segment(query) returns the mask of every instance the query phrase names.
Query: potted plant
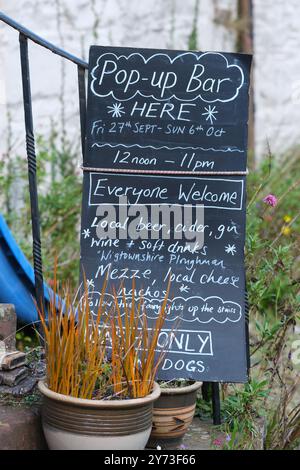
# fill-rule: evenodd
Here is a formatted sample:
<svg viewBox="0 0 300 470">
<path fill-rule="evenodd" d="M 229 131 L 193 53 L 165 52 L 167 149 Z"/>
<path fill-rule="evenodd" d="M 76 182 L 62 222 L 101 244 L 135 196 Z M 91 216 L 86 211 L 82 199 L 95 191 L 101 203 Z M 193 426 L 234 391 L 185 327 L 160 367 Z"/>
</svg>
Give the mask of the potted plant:
<svg viewBox="0 0 300 470">
<path fill-rule="evenodd" d="M 161 394 L 159 398 L 155 403 L 153 413 L 153 425 L 151 434 L 147 446 L 156 448 L 158 445 L 163 448 L 173 448 L 179 445 L 188 428 L 192 422 L 195 413 L 197 393 L 203 382 L 183 380 L 173 380 L 169 382 L 160 382 Z"/>
<path fill-rule="evenodd" d="M 157 338 L 165 319 L 168 289 L 154 326 L 149 331 L 142 298 L 137 304 L 133 295 L 129 302 L 122 288 L 122 309 L 116 292 L 113 296 L 112 308 L 108 311 L 105 303 L 106 283 L 104 283 L 101 294 L 100 303 L 96 317 L 92 315 L 87 287 L 79 303 L 73 302 L 68 288 L 64 293 L 64 303 L 57 305 L 57 301 L 51 300 L 47 321 L 40 312 L 45 338 L 46 360 L 46 380 L 39 383 L 39 389 L 43 396 L 42 421 L 45 436 L 50 449 L 98 449 L 103 450 L 128 449 L 137 450 L 145 447 L 151 432 L 153 404 L 160 394 L 160 387 L 153 381 L 163 355 L 156 353 Z"/>
</svg>

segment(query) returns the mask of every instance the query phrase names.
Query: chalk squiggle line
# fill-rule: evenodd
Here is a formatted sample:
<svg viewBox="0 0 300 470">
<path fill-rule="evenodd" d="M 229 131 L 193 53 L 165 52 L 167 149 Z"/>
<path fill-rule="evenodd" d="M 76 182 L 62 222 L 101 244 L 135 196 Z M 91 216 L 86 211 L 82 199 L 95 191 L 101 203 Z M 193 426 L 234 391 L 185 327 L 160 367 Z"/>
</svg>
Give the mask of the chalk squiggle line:
<svg viewBox="0 0 300 470">
<path fill-rule="evenodd" d="M 185 298 L 181 296 L 177 296 L 172 299 L 173 300 L 169 299 L 166 301 L 170 304 L 175 303 L 176 300 L 181 300 L 184 302 L 194 299 L 198 299 L 201 301 L 206 302 L 212 299 L 217 299 L 221 301 L 223 305 L 226 304 L 232 304 L 238 307 L 238 317 L 235 319 L 233 319 L 228 316 L 222 321 L 218 319 L 213 316 L 205 321 L 198 317 L 191 319 L 184 318 L 176 313 L 170 314 L 171 319 L 166 316 L 165 321 L 168 322 L 173 322 L 179 320 L 190 323 L 197 322 L 203 324 L 207 324 L 213 322 L 213 321 L 219 324 L 224 324 L 228 322 L 235 323 L 239 322 L 242 316 L 242 312 L 241 305 L 236 302 L 230 301 L 226 301 L 218 296 L 210 296 L 206 298 L 199 296 L 192 296 Z M 162 299 L 149 298 L 145 297 L 137 296 L 136 299 L 137 302 L 141 300 L 147 301 L 150 305 L 156 302 L 158 305 L 163 303 Z M 152 319 L 156 319 L 157 317 L 154 312 L 149 311 L 147 314 L 147 318 Z M 98 291 L 90 291 L 88 296 L 92 296 L 96 294 L 101 295 Z M 106 293 L 105 296 L 114 299 L 114 297 L 112 294 Z M 130 299 L 132 295 L 125 295 L 126 299 Z M 117 298 L 121 298 L 120 294 Z M 121 316 L 125 315 L 123 313 Z"/>
<path fill-rule="evenodd" d="M 92 149 L 95 145 L 97 147 L 101 147 L 108 146 L 112 148 L 122 146 L 126 148 L 138 147 L 141 148 L 151 148 L 155 150 L 166 149 L 173 150 L 177 149 L 184 150 L 188 149 L 197 150 L 207 151 L 222 152 L 226 153 L 229 152 L 235 152 L 244 153 L 244 151 L 240 149 L 227 147 L 229 148 L 225 149 L 217 149 L 212 147 L 208 148 L 198 147 L 188 147 L 190 146 L 182 147 L 171 147 L 165 146 L 157 147 L 149 145 L 145 146 L 142 146 L 138 144 L 127 145 L 123 144 L 110 144 L 108 143 L 102 144 L 94 142 L 96 143 L 92 144 Z"/>
</svg>

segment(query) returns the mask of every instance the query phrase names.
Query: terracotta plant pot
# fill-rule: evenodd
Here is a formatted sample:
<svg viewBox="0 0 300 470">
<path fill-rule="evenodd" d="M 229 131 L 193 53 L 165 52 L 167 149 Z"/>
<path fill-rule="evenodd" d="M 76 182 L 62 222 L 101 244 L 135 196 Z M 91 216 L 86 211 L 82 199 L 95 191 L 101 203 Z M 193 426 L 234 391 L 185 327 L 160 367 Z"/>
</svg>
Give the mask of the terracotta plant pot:
<svg viewBox="0 0 300 470">
<path fill-rule="evenodd" d="M 178 445 L 186 432 L 192 421 L 195 413 L 197 390 L 198 391 L 202 384 L 201 382 L 196 382 L 191 385 L 175 388 L 161 388 L 161 394 L 154 406 L 153 415 L 153 425 L 151 435 L 147 447 L 156 448 L 158 445 L 166 449 Z"/>
<path fill-rule="evenodd" d="M 150 435 L 152 425 L 153 403 L 160 395 L 161 391 L 159 385 L 155 383 L 152 394 L 142 398 L 123 400 L 92 400 L 76 398 L 56 393 L 48 389 L 45 383 L 41 381 L 39 385 L 39 389 L 43 396 L 42 417 L 43 429 L 49 448 L 54 450 L 137 450 L 144 449 Z"/>
</svg>

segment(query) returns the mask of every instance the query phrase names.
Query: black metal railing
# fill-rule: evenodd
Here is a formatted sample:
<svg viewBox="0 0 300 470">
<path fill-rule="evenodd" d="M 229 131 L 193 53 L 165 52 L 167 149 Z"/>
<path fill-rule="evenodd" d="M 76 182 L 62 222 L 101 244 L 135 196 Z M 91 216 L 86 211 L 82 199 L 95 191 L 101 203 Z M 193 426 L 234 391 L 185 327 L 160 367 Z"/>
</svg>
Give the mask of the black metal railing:
<svg viewBox="0 0 300 470">
<path fill-rule="evenodd" d="M 28 167 L 28 174 L 31 212 L 33 247 L 33 258 L 35 282 L 35 294 L 38 307 L 40 311 L 44 311 L 44 292 L 43 271 L 42 252 L 40 230 L 40 221 L 38 200 L 37 179 L 37 165 L 32 107 L 32 101 L 30 79 L 30 71 L 28 47 L 28 40 L 33 42 L 59 56 L 73 63 L 77 66 L 78 74 L 78 85 L 79 103 L 82 155 L 84 152 L 86 117 L 86 94 L 85 73 L 88 66 L 86 62 L 49 42 L 37 35 L 14 20 L 2 12 L 0 12 L 0 20 L 19 32 L 19 36 L 21 67 L 23 96 L 26 139 L 26 148 Z"/>
</svg>

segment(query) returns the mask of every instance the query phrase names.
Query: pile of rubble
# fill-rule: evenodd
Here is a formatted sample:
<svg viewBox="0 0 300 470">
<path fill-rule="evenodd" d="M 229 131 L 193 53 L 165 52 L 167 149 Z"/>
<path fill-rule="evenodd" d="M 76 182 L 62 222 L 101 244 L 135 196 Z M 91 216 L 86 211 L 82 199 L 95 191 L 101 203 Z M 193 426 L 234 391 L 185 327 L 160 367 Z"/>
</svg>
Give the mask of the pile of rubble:
<svg viewBox="0 0 300 470">
<path fill-rule="evenodd" d="M 15 397 L 23 397 L 33 392 L 37 383 L 45 374 L 45 364 L 43 352 L 30 353 L 28 356 L 23 352 L 16 350 L 16 343 L 15 339 L 16 331 L 16 316 L 14 306 L 9 304 L 0 304 L 0 395 L 9 395 Z"/>
</svg>

